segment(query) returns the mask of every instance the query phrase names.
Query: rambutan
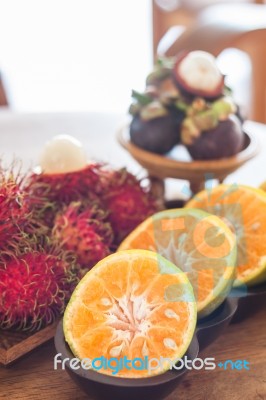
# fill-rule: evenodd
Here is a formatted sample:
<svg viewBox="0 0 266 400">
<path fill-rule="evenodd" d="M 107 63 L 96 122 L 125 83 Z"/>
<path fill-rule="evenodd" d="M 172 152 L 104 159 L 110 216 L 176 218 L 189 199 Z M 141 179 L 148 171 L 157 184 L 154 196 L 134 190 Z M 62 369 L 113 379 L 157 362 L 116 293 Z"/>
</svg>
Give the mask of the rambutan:
<svg viewBox="0 0 266 400">
<path fill-rule="evenodd" d="M 31 209 L 36 220 L 38 220 L 46 226 L 49 231 L 53 227 L 56 214 L 66 205 L 68 205 L 73 201 L 79 201 L 83 199 L 94 201 L 99 201 L 97 194 L 101 192 L 101 170 L 103 166 L 99 164 L 91 164 L 81 170 L 72 172 L 56 174 L 34 173 L 30 175 L 26 183 L 25 189 L 28 194 Z"/>
<path fill-rule="evenodd" d="M 106 186 L 101 198 L 103 203 L 109 214 L 108 220 L 109 219 L 115 235 L 115 244 L 118 245 L 132 230 L 149 216 L 155 213 L 159 209 L 158 205 L 150 192 L 149 188 L 142 187 L 141 182 L 132 174 L 125 169 L 120 169 L 109 174 L 109 178 L 106 181 Z"/>
<path fill-rule="evenodd" d="M 54 247 L 49 249 L 39 248 L 34 250 L 28 249 L 22 254 L 3 258 L 1 256 L 0 269 L 0 329 L 28 330 L 32 331 L 37 330 L 53 322 L 55 318 L 62 314 L 73 290 L 78 282 L 75 266 L 75 260 L 72 255 Z"/>
<path fill-rule="evenodd" d="M 53 227 L 55 215 L 61 209 L 63 205 L 55 201 L 51 201 L 47 198 L 38 195 L 35 193 L 31 193 L 26 187 L 28 208 L 31 210 L 32 217 L 35 221 L 39 221 L 39 224 L 43 226 L 43 233 L 49 235 Z"/>
<path fill-rule="evenodd" d="M 21 239 L 23 235 L 23 230 L 29 223 L 29 211 L 25 199 L 25 194 L 22 189 L 21 186 L 22 179 L 9 171 L 8 172 L 1 170 L 0 175 L 0 249 L 3 251 L 14 250 Z"/>
<path fill-rule="evenodd" d="M 26 187 L 31 203 L 31 208 L 37 220 L 41 221 L 51 230 L 63 236 L 63 240 L 74 252 L 77 247 L 73 237 L 80 237 L 76 232 L 75 236 L 69 232 L 71 227 L 72 232 L 77 231 L 74 222 L 77 212 L 73 210 L 73 205 L 68 211 L 60 212 L 64 207 L 74 202 L 90 201 L 91 206 L 94 202 L 101 203 L 101 208 L 109 212 L 109 221 L 115 234 L 114 245 L 118 245 L 124 237 L 141 222 L 158 209 L 155 201 L 150 194 L 148 189 L 144 189 L 138 179 L 124 169 L 120 170 L 114 170 L 104 164 L 94 163 L 87 164 L 86 157 L 81 144 L 73 138 L 67 137 L 54 137 L 45 147 L 40 162 L 39 173 L 35 172 L 29 177 Z M 103 220 L 98 214 L 94 217 L 90 214 L 87 216 L 83 215 L 84 210 L 78 212 L 82 221 L 88 220 L 90 224 L 99 217 L 99 228 L 94 222 L 90 229 L 97 232 L 90 233 L 85 241 L 85 233 L 82 241 L 83 251 L 83 256 L 79 256 L 80 264 L 90 266 L 106 254 L 110 244 L 110 239 L 105 228 L 101 232 Z M 91 253 L 91 242 L 98 242 L 102 232 L 101 246 L 99 250 L 94 249 L 95 256 L 88 265 L 88 256 L 84 256 L 85 242 L 91 241 L 87 253 Z M 68 222 L 67 228 L 61 222 L 65 212 L 64 221 Z M 102 247 L 105 242 L 105 248 Z M 82 229 L 85 225 L 83 222 Z"/>
<path fill-rule="evenodd" d="M 80 266 L 83 273 L 94 266 L 99 261 L 111 253 L 111 247 L 113 239 L 113 232 L 110 224 L 107 220 L 107 213 L 99 207 L 97 203 L 90 204 L 87 202 L 73 202 L 56 215 L 54 226 L 52 233 L 53 237 L 63 245 L 63 247 L 72 252 L 77 256 L 77 261 Z"/>
<path fill-rule="evenodd" d="M 33 173 L 28 179 L 26 186 L 26 188 L 30 195 L 38 199 L 43 199 L 52 203 L 56 202 L 59 203 L 68 204 L 73 201 L 78 201 L 82 198 L 86 198 L 92 193 L 96 194 L 101 192 L 101 171 L 103 168 L 102 164 L 93 163 L 88 165 L 83 169 L 76 171 L 64 173 L 47 174 L 45 173 Z"/>
</svg>

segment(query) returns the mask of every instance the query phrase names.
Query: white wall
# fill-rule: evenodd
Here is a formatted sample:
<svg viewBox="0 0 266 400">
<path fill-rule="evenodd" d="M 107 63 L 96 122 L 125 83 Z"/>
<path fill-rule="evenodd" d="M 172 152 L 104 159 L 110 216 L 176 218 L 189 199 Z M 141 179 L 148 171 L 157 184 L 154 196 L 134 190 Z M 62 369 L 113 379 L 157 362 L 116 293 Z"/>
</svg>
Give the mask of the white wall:
<svg viewBox="0 0 266 400">
<path fill-rule="evenodd" d="M 130 101 L 131 88 L 142 89 L 144 85 L 144 79 L 152 64 L 151 7 L 151 0 L 0 0 L 0 67 L 6 80 L 12 107 L 20 111 L 80 111 L 93 110 L 126 111 Z"/>
</svg>

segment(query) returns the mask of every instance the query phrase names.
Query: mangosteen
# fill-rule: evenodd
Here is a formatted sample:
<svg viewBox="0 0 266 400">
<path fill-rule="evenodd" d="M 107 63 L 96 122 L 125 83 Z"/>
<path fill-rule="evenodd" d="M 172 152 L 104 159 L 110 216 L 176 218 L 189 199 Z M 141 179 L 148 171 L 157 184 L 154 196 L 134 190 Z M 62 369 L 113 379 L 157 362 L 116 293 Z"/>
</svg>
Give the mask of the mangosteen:
<svg viewBox="0 0 266 400">
<path fill-rule="evenodd" d="M 236 107 L 236 114 L 240 121 L 242 125 L 243 125 L 246 119 L 247 119 L 244 111 L 242 107 L 237 104 Z"/>
<path fill-rule="evenodd" d="M 159 154 L 164 154 L 170 151 L 180 140 L 180 127 L 184 117 L 184 113 L 176 109 L 173 111 L 168 109 L 164 114 L 153 116 L 147 110 L 145 115 L 145 110 L 134 116 L 130 125 L 130 137 L 133 144 L 147 151 Z"/>
<path fill-rule="evenodd" d="M 160 85 L 160 82 L 171 77 L 172 73 L 172 69 L 175 62 L 175 58 L 165 57 L 161 57 L 156 60 L 153 70 L 147 77 L 146 80 L 146 86 L 153 85 L 157 86 Z"/>
<path fill-rule="evenodd" d="M 242 150 L 244 143 L 244 133 L 239 118 L 232 113 L 226 120 L 218 121 L 218 125 L 209 130 L 203 131 L 198 135 L 194 135 L 194 139 L 192 140 L 192 144 L 186 146 L 191 156 L 195 160 L 208 160 L 225 158 L 233 156 Z"/>
<path fill-rule="evenodd" d="M 191 52 L 183 52 L 177 57 L 175 65 L 173 69 L 173 75 L 175 83 L 179 89 L 187 99 L 191 100 L 194 97 L 201 97 L 208 100 L 214 100 L 223 95 L 224 87 L 224 77 L 217 65 L 215 57 L 211 54 L 204 51 L 193 51 Z"/>
</svg>

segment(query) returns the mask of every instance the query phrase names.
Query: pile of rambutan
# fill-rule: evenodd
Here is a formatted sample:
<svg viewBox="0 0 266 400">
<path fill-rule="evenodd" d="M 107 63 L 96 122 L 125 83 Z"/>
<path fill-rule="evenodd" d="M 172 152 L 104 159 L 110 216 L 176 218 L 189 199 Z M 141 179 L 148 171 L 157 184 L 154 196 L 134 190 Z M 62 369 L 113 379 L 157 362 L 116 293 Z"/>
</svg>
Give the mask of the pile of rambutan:
<svg viewBox="0 0 266 400">
<path fill-rule="evenodd" d="M 63 313 L 70 296 L 81 277 L 99 261 L 106 256 L 115 251 L 120 242 L 141 222 L 158 210 L 157 202 L 152 196 L 148 187 L 143 187 L 142 182 L 125 169 L 116 170 L 106 165 L 95 163 L 90 163 L 80 170 L 56 173 L 35 172 L 24 175 L 7 170 L 0 167 L 0 329 L 30 330 L 35 331 L 52 322 Z"/>
<path fill-rule="evenodd" d="M 63 249 L 57 244 L 53 245 L 50 238 L 46 236 L 46 228 L 35 218 L 31 208 L 31 203 L 27 192 L 23 189 L 24 181 L 20 174 L 16 174 L 12 171 L 4 171 L 1 167 L 0 174 L 0 329 L 36 330 L 54 321 L 56 317 L 62 314 L 73 290 L 78 281 L 77 267 L 75 257 Z"/>
<path fill-rule="evenodd" d="M 107 246 L 110 252 L 115 250 L 122 240 L 140 223 L 159 209 L 156 199 L 152 196 L 149 186 L 142 186 L 142 182 L 124 168 L 116 170 L 107 165 L 91 163 L 81 170 L 72 172 L 56 174 L 34 173 L 28 178 L 26 190 L 31 200 L 31 209 L 34 213 L 36 219 L 42 222 L 50 232 L 53 238 L 58 238 L 70 249 L 85 248 L 89 255 L 87 261 L 81 263 L 91 267 L 91 260 L 98 261 L 108 254 Z M 104 243 L 101 254 L 98 250 L 95 237 L 100 243 Z M 98 257 L 93 256 L 92 253 L 98 253 Z M 78 258 L 84 260 L 84 255 Z M 80 242 L 79 247 L 74 243 Z"/>
</svg>

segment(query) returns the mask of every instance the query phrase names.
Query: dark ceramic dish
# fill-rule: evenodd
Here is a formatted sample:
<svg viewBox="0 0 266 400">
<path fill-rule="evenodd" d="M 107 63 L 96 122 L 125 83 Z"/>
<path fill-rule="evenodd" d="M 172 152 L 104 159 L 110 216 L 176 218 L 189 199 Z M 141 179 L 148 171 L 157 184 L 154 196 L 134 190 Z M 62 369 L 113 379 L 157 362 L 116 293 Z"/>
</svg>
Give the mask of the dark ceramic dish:
<svg viewBox="0 0 266 400">
<path fill-rule="evenodd" d="M 70 367 L 69 362 L 65 362 L 66 370 L 70 376 L 84 392 L 88 394 L 91 398 L 99 400 L 108 400 L 112 399 L 119 400 L 125 400 L 148 399 L 159 400 L 164 398 L 170 394 L 178 385 L 188 370 L 185 368 L 179 371 L 172 369 L 160 375 L 148 378 L 143 378 L 131 379 L 105 375 L 92 370 L 74 370 Z M 55 345 L 57 352 L 62 354 L 62 358 L 74 358 L 73 354 L 65 341 L 64 336 L 62 322 L 60 322 L 58 326 L 55 338 Z M 197 357 L 199 350 L 198 342 L 196 337 L 194 337 L 186 353 L 188 360 L 193 360 Z"/>
<path fill-rule="evenodd" d="M 236 323 L 240 322 L 254 314 L 263 308 L 266 310 L 266 283 L 253 287 L 246 289 L 233 289 L 229 297 L 238 299 L 238 306 L 237 311 L 232 319 L 232 323 Z"/>
<path fill-rule="evenodd" d="M 124 400 L 149 399 L 158 400 L 162 399 L 169 395 L 179 384 L 188 370 L 185 368 L 179 371 L 175 370 L 170 370 L 160 375 L 148 378 L 134 379 L 119 378 L 105 375 L 92 370 L 73 370 L 70 366 L 69 362 L 66 362 L 66 370 L 70 376 L 82 390 L 96 400 L 111 400 L 109 399 Z M 223 304 L 210 316 L 198 322 L 195 335 L 191 343 L 186 354 L 188 360 L 194 360 L 198 355 L 199 351 L 211 344 L 222 332 L 225 327 L 229 324 L 237 308 L 237 300 L 232 298 L 225 300 Z M 55 338 L 55 344 L 57 352 L 62 354 L 62 359 L 67 358 L 72 359 L 74 356 L 64 338 L 62 322 L 60 322 L 58 326 Z"/>
<path fill-rule="evenodd" d="M 238 306 L 238 299 L 228 297 L 211 315 L 198 321 L 197 326 L 196 332 L 199 344 L 200 351 L 201 351 L 211 344 L 220 336 L 224 329 L 228 326 L 237 310 Z"/>
</svg>

